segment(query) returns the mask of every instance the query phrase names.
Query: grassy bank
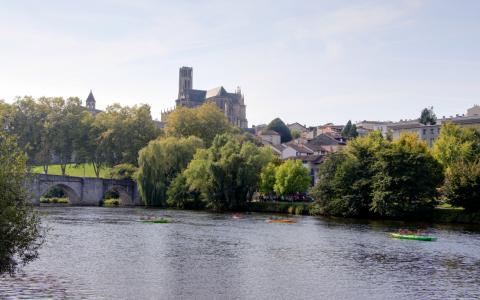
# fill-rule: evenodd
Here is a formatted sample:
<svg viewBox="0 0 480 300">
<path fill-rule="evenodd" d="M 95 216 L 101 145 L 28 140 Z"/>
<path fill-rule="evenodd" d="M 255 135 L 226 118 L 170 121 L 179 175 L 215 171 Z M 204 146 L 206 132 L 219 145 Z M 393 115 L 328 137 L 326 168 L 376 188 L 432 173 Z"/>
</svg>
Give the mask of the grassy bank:
<svg viewBox="0 0 480 300">
<path fill-rule="evenodd" d="M 93 166 L 92 164 L 68 164 L 66 170 L 66 175 L 70 176 L 83 177 L 96 177 Z M 53 175 L 61 175 L 61 170 L 60 165 L 49 165 L 48 174 Z M 43 174 L 44 171 L 42 166 L 32 166 L 32 173 Z M 100 174 L 100 178 L 109 178 L 109 168 L 104 168 L 106 169 L 101 169 Z"/>
<path fill-rule="evenodd" d="M 318 207 L 315 203 L 308 203 L 302 202 L 298 203 L 292 202 L 250 202 L 248 205 L 248 210 L 252 212 L 277 213 L 301 215 L 322 215 Z M 476 224 L 480 224 L 480 213 L 470 213 L 466 212 L 461 208 L 457 208 L 444 205 L 432 210 L 429 214 L 425 214 L 416 218 L 412 218 L 412 220 L 424 221 L 436 223 L 453 223 Z"/>
</svg>

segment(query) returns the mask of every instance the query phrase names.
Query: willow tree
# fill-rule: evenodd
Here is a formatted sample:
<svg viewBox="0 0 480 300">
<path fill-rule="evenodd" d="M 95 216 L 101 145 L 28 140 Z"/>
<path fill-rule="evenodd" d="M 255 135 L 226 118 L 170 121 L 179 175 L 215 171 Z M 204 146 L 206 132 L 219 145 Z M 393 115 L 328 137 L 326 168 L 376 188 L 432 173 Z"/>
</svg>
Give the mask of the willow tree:
<svg viewBox="0 0 480 300">
<path fill-rule="evenodd" d="M 198 151 L 186 170 L 183 173 L 186 178 L 187 184 L 191 190 L 200 191 L 207 207 L 216 210 L 234 210 L 244 208 L 246 202 L 250 200 L 257 189 L 261 171 L 273 158 L 270 149 L 256 146 L 252 142 L 238 140 L 235 136 L 228 134 L 223 134 L 216 137 L 213 142 L 211 147 L 207 149 L 202 149 Z"/>
<path fill-rule="evenodd" d="M 39 217 L 34 212 L 28 202 L 28 196 L 24 188 L 26 177 L 26 157 L 21 149 L 17 145 L 15 140 L 11 137 L 0 131 L 0 274 L 7 272 L 12 273 L 17 269 L 18 265 L 23 265 L 35 259 L 38 255 L 38 250 L 42 243 Z"/>
<path fill-rule="evenodd" d="M 171 137 L 159 140 L 152 141 L 144 148 L 139 153 L 139 168 L 137 174 L 137 179 L 140 195 L 147 206 L 165 206 L 167 197 L 166 193 L 171 183 L 181 171 L 185 169 L 197 150 L 203 147 L 203 141 L 196 137 L 192 136 L 187 138 L 178 138 Z"/>
</svg>

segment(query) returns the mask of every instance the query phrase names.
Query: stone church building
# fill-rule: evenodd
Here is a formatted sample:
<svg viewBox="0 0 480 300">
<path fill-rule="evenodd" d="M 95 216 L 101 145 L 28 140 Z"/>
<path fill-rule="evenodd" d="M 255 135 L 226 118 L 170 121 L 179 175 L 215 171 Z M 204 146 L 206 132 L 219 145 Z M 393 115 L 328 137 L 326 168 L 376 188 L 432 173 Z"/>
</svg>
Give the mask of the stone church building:
<svg viewBox="0 0 480 300">
<path fill-rule="evenodd" d="M 180 106 L 191 108 L 199 106 L 205 103 L 215 103 L 224 113 L 231 123 L 241 128 L 248 128 L 248 123 L 246 117 L 246 107 L 244 103 L 244 97 L 239 88 L 238 87 L 235 93 L 229 93 L 222 86 L 208 90 L 201 90 L 193 89 L 193 69 L 190 67 L 181 67 L 179 73 L 179 90 L 178 97 L 175 101 L 176 107 L 182 107 Z M 164 122 L 171 111 L 166 111 L 161 114 L 162 123 Z"/>
</svg>

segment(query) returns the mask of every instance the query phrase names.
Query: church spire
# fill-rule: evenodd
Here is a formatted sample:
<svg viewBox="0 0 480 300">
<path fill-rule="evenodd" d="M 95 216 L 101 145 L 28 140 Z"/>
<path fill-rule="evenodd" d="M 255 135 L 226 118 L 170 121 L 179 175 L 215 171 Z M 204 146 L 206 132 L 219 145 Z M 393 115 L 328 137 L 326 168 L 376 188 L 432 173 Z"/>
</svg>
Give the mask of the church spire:
<svg viewBox="0 0 480 300">
<path fill-rule="evenodd" d="M 93 95 L 92 90 L 90 90 L 90 92 L 86 100 L 86 106 L 89 111 L 93 112 L 95 111 L 96 101 Z"/>
</svg>

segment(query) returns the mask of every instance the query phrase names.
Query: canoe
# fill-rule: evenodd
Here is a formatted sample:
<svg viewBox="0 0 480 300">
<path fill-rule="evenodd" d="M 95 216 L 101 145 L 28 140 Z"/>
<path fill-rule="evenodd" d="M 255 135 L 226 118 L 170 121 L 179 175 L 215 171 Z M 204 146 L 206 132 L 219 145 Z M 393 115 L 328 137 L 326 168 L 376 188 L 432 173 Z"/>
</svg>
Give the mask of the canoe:
<svg viewBox="0 0 480 300">
<path fill-rule="evenodd" d="M 400 239 L 417 240 L 422 241 L 435 241 L 436 239 L 436 237 L 428 236 L 417 235 L 409 234 L 391 233 L 390 232 L 390 236 L 393 238 Z"/>
<path fill-rule="evenodd" d="M 149 223 L 160 224 L 169 223 L 171 222 L 167 219 L 165 219 L 161 218 L 161 219 L 143 220 L 140 221 L 143 223 Z"/>
<path fill-rule="evenodd" d="M 265 222 L 270 223 L 280 223 L 291 224 L 296 223 L 296 221 L 288 219 L 270 219 Z"/>
</svg>

